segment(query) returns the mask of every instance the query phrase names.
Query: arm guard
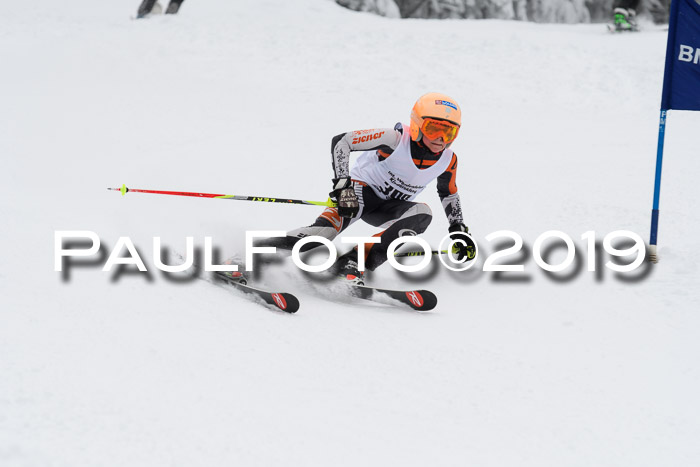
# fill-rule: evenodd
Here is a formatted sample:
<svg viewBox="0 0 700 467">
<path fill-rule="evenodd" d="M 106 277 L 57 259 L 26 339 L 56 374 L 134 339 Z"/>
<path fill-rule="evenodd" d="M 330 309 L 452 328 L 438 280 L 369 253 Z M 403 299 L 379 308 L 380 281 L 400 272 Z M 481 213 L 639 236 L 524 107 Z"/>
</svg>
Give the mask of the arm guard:
<svg viewBox="0 0 700 467">
<path fill-rule="evenodd" d="M 376 149 L 387 149 L 392 150 L 397 147 L 401 139 L 402 132 L 401 125 L 398 123 L 394 129 L 375 129 L 356 131 L 341 134 L 334 137 L 332 143 L 331 150 L 334 174 L 335 178 L 349 177 L 350 172 L 349 165 L 349 158 L 351 151 L 364 151 Z"/>
<path fill-rule="evenodd" d="M 437 180 L 437 187 L 438 193 L 449 224 L 452 225 L 456 223 L 464 223 L 462 212 L 460 199 L 456 183 L 457 161 L 457 157 L 454 153 L 447 170 L 440 175 Z"/>
</svg>

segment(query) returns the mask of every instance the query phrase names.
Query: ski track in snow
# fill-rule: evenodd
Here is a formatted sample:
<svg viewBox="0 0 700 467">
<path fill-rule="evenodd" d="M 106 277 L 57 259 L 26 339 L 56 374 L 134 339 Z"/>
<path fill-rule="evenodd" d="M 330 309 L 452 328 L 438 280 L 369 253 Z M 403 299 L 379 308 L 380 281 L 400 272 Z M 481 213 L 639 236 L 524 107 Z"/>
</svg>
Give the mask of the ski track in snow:
<svg viewBox="0 0 700 467">
<path fill-rule="evenodd" d="M 583 268 L 569 281 L 555 282 L 539 271 L 531 258 L 525 262 L 527 282 L 496 282 L 492 273 L 451 274 L 441 268 L 420 286 L 435 291 L 440 301 L 434 313 L 418 313 L 333 299 L 288 263 L 271 266 L 259 284 L 278 285 L 300 297 L 302 309 L 295 315 L 274 312 L 203 280 L 174 284 L 153 268 L 152 237 L 176 251 L 184 251 L 184 237 L 193 235 L 198 246 L 210 235 L 224 256 L 242 251 L 245 230 L 288 230 L 314 220 L 316 208 L 109 192 L 123 183 L 138 188 L 325 199 L 332 177 L 329 142 L 339 132 L 405 123 L 416 97 L 434 89 L 456 97 L 464 111 L 463 129 L 453 147 L 460 159 L 459 184 L 466 220 L 485 255 L 494 250 L 483 237 L 504 228 L 521 234 L 529 247 L 546 230 L 563 230 L 583 249 L 582 233 L 595 230 L 600 241 L 606 233 L 626 228 L 648 239 L 666 33 L 650 28 L 640 34 L 610 35 L 603 25 L 545 25 L 500 21 L 390 20 L 343 9 L 330 0 L 185 2 L 179 15 L 130 21 L 138 2 L 73 1 L 68 5 L 41 0 L 5 5 L 0 21 L 0 153 L 3 157 L 0 240 L 5 244 L 0 282 L 0 466 L 275 465 L 688 466 L 700 461 L 697 364 L 700 296 L 696 235 L 699 230 L 696 135 L 700 114 L 671 112 L 668 119 L 659 230 L 660 262 L 643 281 L 625 282 L 606 269 L 600 280 Z M 71 269 L 70 281 L 53 271 L 54 230 L 97 231 L 108 253 L 120 236 L 130 236 L 152 272 L 148 275 L 102 273 L 101 264 Z M 437 196 L 431 186 L 418 198 L 432 207 L 435 219 L 423 238 L 435 246 L 448 230 Z M 370 276 L 370 284 L 403 289 L 414 282 L 386 266 Z M 372 235 L 376 230 L 358 223 L 347 235 Z"/>
</svg>

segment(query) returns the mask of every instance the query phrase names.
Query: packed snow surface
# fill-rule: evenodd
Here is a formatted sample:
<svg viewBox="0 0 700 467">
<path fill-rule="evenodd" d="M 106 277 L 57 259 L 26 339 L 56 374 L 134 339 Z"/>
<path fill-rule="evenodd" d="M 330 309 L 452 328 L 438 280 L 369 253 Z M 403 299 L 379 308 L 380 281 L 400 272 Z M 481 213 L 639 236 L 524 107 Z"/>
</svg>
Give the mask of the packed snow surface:
<svg viewBox="0 0 700 467">
<path fill-rule="evenodd" d="M 500 21 L 392 20 L 345 10 L 329 0 L 186 1 L 178 15 L 132 20 L 138 1 L 7 2 L 0 17 L 0 117 L 2 266 L 0 273 L 0 464 L 4 466 L 336 466 L 687 466 L 700 464 L 699 305 L 698 114 L 672 111 L 668 117 L 659 237 L 660 264 L 617 275 L 604 265 L 610 258 L 601 247 L 596 272 L 588 271 L 585 233 L 593 230 L 599 243 L 610 231 L 629 230 L 648 240 L 666 33 L 650 24 L 640 34 L 610 35 L 603 25 L 545 25 Z M 479 263 L 468 273 L 451 273 L 435 260 L 429 272 L 403 275 L 387 264 L 368 277 L 371 284 L 400 288 L 424 286 L 440 297 L 435 312 L 423 313 L 341 299 L 307 278 L 289 261 L 267 267 L 256 283 L 296 293 L 302 304 L 296 315 L 273 311 L 205 280 L 176 282 L 153 267 L 153 236 L 171 251 L 184 252 L 187 235 L 200 247 L 208 235 L 223 256 L 242 252 L 246 230 L 286 230 L 311 223 L 319 208 L 112 192 L 108 186 L 326 200 L 331 178 L 330 140 L 341 132 L 406 123 L 415 98 L 431 90 L 450 94 L 463 106 L 463 127 L 453 148 L 460 158 L 458 180 L 466 220 L 481 248 Z M 54 271 L 54 232 L 65 230 L 94 231 L 101 239 L 103 256 L 63 274 Z M 567 233 L 576 244 L 576 264 L 550 278 L 532 259 L 536 237 L 552 229 Z M 100 271 L 120 236 L 131 238 L 148 267 L 149 273 Z M 497 262 L 524 265 L 524 273 L 483 272 L 484 259 L 513 241 L 484 238 L 504 229 L 522 236 L 526 248 Z M 423 238 L 436 247 L 448 226 L 433 186 L 418 198 L 431 206 L 435 218 Z M 372 235 L 378 230 L 357 223 L 347 235 Z M 566 257 L 561 240 L 549 260 L 554 265 Z"/>
</svg>

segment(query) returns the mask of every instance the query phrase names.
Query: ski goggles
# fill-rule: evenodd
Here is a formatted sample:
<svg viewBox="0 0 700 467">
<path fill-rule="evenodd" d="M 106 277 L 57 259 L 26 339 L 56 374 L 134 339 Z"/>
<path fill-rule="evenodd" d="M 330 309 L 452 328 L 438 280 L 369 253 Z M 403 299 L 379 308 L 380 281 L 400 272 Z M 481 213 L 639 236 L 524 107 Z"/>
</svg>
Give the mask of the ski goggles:
<svg viewBox="0 0 700 467">
<path fill-rule="evenodd" d="M 445 143 L 451 143 L 456 137 L 459 130 L 459 126 L 448 121 L 429 118 L 424 118 L 424 120 L 421 129 L 422 134 L 432 141 L 442 136 Z"/>
</svg>

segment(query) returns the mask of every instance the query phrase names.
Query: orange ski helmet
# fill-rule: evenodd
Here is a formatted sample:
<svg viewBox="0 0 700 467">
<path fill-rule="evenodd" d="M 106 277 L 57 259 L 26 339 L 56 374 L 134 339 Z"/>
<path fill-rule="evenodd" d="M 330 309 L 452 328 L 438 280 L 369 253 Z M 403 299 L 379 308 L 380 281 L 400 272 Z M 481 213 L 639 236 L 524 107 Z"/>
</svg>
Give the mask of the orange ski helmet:
<svg viewBox="0 0 700 467">
<path fill-rule="evenodd" d="M 411 112 L 410 131 L 410 136 L 413 141 L 418 141 L 422 138 L 424 126 L 428 123 L 426 119 L 441 121 L 452 124 L 457 127 L 449 132 L 447 137 L 445 137 L 445 142 L 449 144 L 456 138 L 461 122 L 461 111 L 459 106 L 454 99 L 446 95 L 439 93 L 429 93 L 420 97 L 415 103 Z"/>
</svg>

